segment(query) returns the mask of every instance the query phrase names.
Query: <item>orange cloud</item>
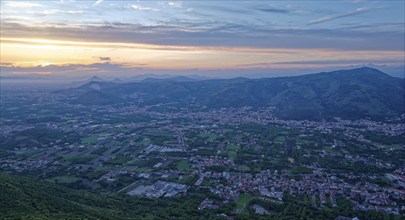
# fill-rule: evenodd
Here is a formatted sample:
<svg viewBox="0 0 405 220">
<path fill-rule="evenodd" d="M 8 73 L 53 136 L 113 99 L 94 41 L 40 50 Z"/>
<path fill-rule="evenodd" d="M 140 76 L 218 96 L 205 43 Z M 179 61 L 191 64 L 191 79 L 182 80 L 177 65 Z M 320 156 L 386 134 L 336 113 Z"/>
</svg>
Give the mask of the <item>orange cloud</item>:
<svg viewBox="0 0 405 220">
<path fill-rule="evenodd" d="M 344 62 L 336 63 L 336 61 L 352 60 L 388 62 L 403 60 L 403 51 L 351 51 L 349 55 L 346 51 L 330 49 L 307 49 L 273 48 L 229 47 L 199 46 L 172 46 L 147 44 L 112 42 L 97 42 L 75 41 L 48 39 L 14 38 L 0 38 L 1 46 L 1 60 L 5 63 L 10 63 L 17 66 L 43 66 L 52 64 L 57 65 L 80 64 L 90 64 L 99 62 L 101 57 L 108 57 L 107 62 L 113 61 L 115 63 L 137 66 L 142 63 L 144 68 L 177 69 L 186 69 L 190 68 L 211 69 L 255 68 L 260 67 L 283 68 L 295 68 L 300 65 L 308 67 L 319 66 L 327 66 L 329 62 L 334 65 L 346 64 Z M 322 63 L 315 63 L 320 60 L 325 61 Z"/>
</svg>

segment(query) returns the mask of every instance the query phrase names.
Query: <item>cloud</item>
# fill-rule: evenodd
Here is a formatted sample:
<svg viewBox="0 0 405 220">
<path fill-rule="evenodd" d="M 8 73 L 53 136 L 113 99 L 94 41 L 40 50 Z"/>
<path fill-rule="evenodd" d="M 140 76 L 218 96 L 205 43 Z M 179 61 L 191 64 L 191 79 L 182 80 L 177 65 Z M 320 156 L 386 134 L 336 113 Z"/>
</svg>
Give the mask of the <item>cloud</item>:
<svg viewBox="0 0 405 220">
<path fill-rule="evenodd" d="M 262 6 L 257 8 L 257 10 L 264 12 L 273 13 L 287 14 L 291 12 L 290 11 L 286 9 L 278 8 L 271 7 L 266 6 Z"/>
<path fill-rule="evenodd" d="M 98 5 L 105 0 L 97 0 L 93 5 L 93 7 Z"/>
<path fill-rule="evenodd" d="M 276 64 L 293 65 L 297 64 L 298 65 L 312 65 L 310 64 L 319 65 L 331 65 L 344 64 L 348 65 L 369 63 L 380 64 L 401 64 L 403 63 L 403 59 L 383 58 L 379 59 L 347 59 L 327 60 L 308 60 L 298 61 L 278 62 L 274 62 L 270 64 Z"/>
<path fill-rule="evenodd" d="M 271 27 L 258 27 L 248 24 L 205 21 L 200 23 L 184 21 L 180 22 L 169 22 L 158 25 L 145 25 L 125 23 L 98 23 L 86 25 L 51 24 L 41 27 L 34 27 L 28 24 L 25 25 L 11 20 L 2 19 L 2 27 L 0 31 L 2 38 L 31 38 L 60 39 L 77 41 L 110 42 L 133 43 L 165 46 L 207 46 L 265 48 L 315 48 L 334 49 L 350 51 L 355 50 L 382 50 L 403 51 L 404 43 L 403 39 L 404 35 L 403 31 L 398 29 L 384 30 L 366 29 L 362 30 L 328 29 L 275 29 Z"/>
<path fill-rule="evenodd" d="M 102 61 L 111 61 L 111 58 L 109 57 L 100 57 L 98 58 Z"/>
<path fill-rule="evenodd" d="M 236 4 L 231 4 L 227 3 L 226 5 L 221 4 L 209 5 L 200 5 L 199 7 L 200 15 L 203 16 L 211 16 L 217 14 L 215 13 L 220 13 L 225 15 L 229 13 L 232 14 L 237 14 L 238 16 L 243 15 L 251 14 L 255 12 L 249 8 L 240 7 Z"/>
<path fill-rule="evenodd" d="M 356 10 L 348 12 L 349 13 L 340 14 L 332 16 L 328 16 L 313 20 L 309 22 L 308 21 L 308 25 L 311 25 L 318 24 L 330 21 L 339 19 L 356 15 L 364 13 L 369 11 L 371 9 L 365 8 L 357 8 Z"/>
<path fill-rule="evenodd" d="M 104 63 L 80 64 L 54 65 L 29 67 L 1 65 L 2 72 L 5 76 L 10 75 L 37 74 L 42 74 L 46 73 L 59 74 L 77 75 L 88 74 L 102 74 L 121 73 L 128 74 L 134 71 L 142 69 L 141 65 L 138 66 L 134 64 L 135 65 L 128 66 L 124 64 L 114 64 L 108 62 Z"/>
<path fill-rule="evenodd" d="M 59 14 L 67 14 L 72 15 L 83 14 L 84 12 L 85 11 L 73 10 L 67 10 L 69 11 L 54 9 L 51 9 L 47 10 L 42 10 L 36 11 L 32 10 L 26 14 L 31 14 L 41 16 L 45 16 Z"/>
<path fill-rule="evenodd" d="M 8 2 L 6 3 L 7 7 L 16 8 L 26 8 L 39 7 L 43 6 L 41 4 L 30 2 L 25 2 L 11 1 L 13 2 Z"/>
<path fill-rule="evenodd" d="M 0 66 L 11 66 L 9 67 L 13 66 L 13 63 L 7 62 L 2 62 L 1 61 Z"/>
<path fill-rule="evenodd" d="M 139 4 L 135 4 L 131 5 L 128 5 L 122 8 L 126 9 L 130 9 L 140 11 L 159 11 L 159 9 L 148 7 L 143 6 Z"/>
<path fill-rule="evenodd" d="M 62 13 L 73 14 L 83 14 L 84 12 L 85 11 L 77 10 L 71 10 L 67 11 L 62 11 Z"/>
<path fill-rule="evenodd" d="M 168 2 L 167 5 L 171 6 L 169 7 L 178 8 L 183 8 L 182 2 Z"/>
</svg>

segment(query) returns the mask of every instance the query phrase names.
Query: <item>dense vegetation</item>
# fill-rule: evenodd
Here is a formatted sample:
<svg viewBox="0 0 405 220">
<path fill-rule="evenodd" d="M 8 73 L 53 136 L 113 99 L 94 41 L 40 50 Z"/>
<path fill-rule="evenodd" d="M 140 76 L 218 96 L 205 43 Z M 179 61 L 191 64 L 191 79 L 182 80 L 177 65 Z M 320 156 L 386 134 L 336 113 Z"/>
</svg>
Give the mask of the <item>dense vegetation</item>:
<svg viewBox="0 0 405 220">
<path fill-rule="evenodd" d="M 122 195 L 108 196 L 97 195 L 86 191 L 81 191 L 65 188 L 48 182 L 35 180 L 35 178 L 11 176 L 6 174 L 0 174 L 0 219 L 168 219 L 172 218 L 183 219 L 189 219 L 192 215 L 194 220 L 197 216 L 201 216 L 201 219 L 216 218 L 212 213 L 202 214 L 198 212 L 197 207 L 199 203 L 203 198 L 194 192 L 187 195 L 187 199 L 181 198 L 152 200 L 152 199 L 132 197 Z"/>
</svg>

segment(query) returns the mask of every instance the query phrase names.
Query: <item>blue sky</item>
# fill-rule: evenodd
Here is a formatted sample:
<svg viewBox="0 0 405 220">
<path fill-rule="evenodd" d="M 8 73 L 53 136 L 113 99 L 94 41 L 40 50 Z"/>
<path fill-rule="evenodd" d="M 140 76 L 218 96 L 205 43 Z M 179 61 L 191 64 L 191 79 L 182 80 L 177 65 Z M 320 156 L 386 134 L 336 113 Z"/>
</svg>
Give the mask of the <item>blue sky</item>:
<svg viewBox="0 0 405 220">
<path fill-rule="evenodd" d="M 340 1 L 138 1 L 83 1 L 62 0 L 58 1 L 1 1 L 1 54 L 2 70 L 9 74 L 44 73 L 109 74 L 134 75 L 148 73 L 178 72 L 186 74 L 221 75 L 268 76 L 288 74 L 293 75 L 308 71 L 320 71 L 368 65 L 382 69 L 396 75 L 403 74 L 404 60 L 404 1 L 368 1 L 362 0 Z"/>
</svg>

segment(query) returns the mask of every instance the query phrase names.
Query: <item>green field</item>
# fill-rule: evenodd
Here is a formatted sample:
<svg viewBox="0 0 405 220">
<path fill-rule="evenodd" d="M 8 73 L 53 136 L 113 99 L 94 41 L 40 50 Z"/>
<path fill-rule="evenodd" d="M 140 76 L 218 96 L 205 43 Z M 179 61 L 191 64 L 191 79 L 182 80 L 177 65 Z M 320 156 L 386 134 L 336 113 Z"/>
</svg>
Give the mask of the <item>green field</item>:
<svg viewBox="0 0 405 220">
<path fill-rule="evenodd" d="M 97 157 L 93 155 L 83 155 L 81 156 L 64 156 L 63 159 L 67 162 L 69 162 L 77 164 L 84 164 L 89 162 L 95 158 Z"/>
<path fill-rule="evenodd" d="M 120 148 L 122 147 L 120 146 L 114 146 L 116 147 L 112 147 L 108 149 L 108 150 L 104 152 L 104 155 L 110 155 L 115 151 L 116 151 Z"/>
<path fill-rule="evenodd" d="M 237 153 L 234 151 L 228 151 L 228 159 L 233 160 L 235 160 L 237 156 Z"/>
<path fill-rule="evenodd" d="M 237 209 L 241 210 L 244 209 L 249 202 L 254 199 L 254 196 L 246 194 L 242 195 L 241 195 L 237 203 L 236 204 Z"/>
<path fill-rule="evenodd" d="M 150 144 L 150 140 L 146 139 L 144 139 L 136 143 L 142 146 L 145 146 Z"/>
<path fill-rule="evenodd" d="M 151 168 L 142 167 L 140 168 L 136 168 L 135 171 L 140 172 L 146 172 L 147 173 L 153 171 L 153 169 Z"/>
<path fill-rule="evenodd" d="M 201 133 L 199 136 L 202 138 L 207 138 L 205 139 L 209 142 L 214 142 L 217 138 L 218 136 L 216 134 L 210 133 Z"/>
<path fill-rule="evenodd" d="M 297 144 L 308 144 L 311 142 L 309 141 L 304 139 L 298 138 L 297 140 L 296 138 Z"/>
<path fill-rule="evenodd" d="M 324 146 L 324 148 L 323 148 L 326 152 L 330 153 L 333 152 L 333 148 L 330 146 Z"/>
<path fill-rule="evenodd" d="M 77 177 L 71 176 L 58 176 L 54 177 L 46 180 L 50 182 L 65 183 L 73 183 L 82 179 Z"/>
<path fill-rule="evenodd" d="M 240 146 L 235 144 L 230 144 L 226 146 L 226 150 L 231 151 L 236 151 L 240 149 Z"/>
<path fill-rule="evenodd" d="M 91 137 L 82 138 L 81 142 L 83 143 L 81 144 L 89 144 L 96 143 L 98 139 L 98 137 L 96 136 L 89 136 Z"/>
<path fill-rule="evenodd" d="M 299 167 L 295 167 L 291 169 L 291 173 L 296 174 L 308 174 L 313 172 L 311 168 L 309 168 L 302 166 L 297 166 Z"/>
<path fill-rule="evenodd" d="M 187 161 L 183 160 L 179 162 L 176 166 L 177 169 L 184 170 L 189 169 L 191 168 L 189 163 Z"/>
<path fill-rule="evenodd" d="M 127 166 L 123 167 L 123 170 L 128 171 L 133 171 L 138 167 L 132 166 L 125 165 Z"/>
<path fill-rule="evenodd" d="M 23 153 L 22 155 L 25 155 L 23 156 L 34 158 L 43 154 L 44 152 L 44 150 L 42 149 L 32 149 L 34 150 L 29 150 Z"/>
<path fill-rule="evenodd" d="M 253 170 L 255 172 L 261 172 L 262 170 L 260 166 L 255 166 Z"/>
<path fill-rule="evenodd" d="M 228 155 L 228 159 L 233 160 L 235 160 L 237 156 L 237 152 L 240 148 L 240 146 L 235 144 L 230 144 L 226 146 L 227 153 Z"/>
<path fill-rule="evenodd" d="M 284 142 L 286 138 L 284 137 L 286 136 L 279 136 L 281 135 L 277 136 L 274 140 L 274 142 Z"/>
<path fill-rule="evenodd" d="M 250 168 L 248 166 L 244 165 L 239 165 L 238 168 L 241 172 L 245 172 L 250 171 Z"/>
</svg>

